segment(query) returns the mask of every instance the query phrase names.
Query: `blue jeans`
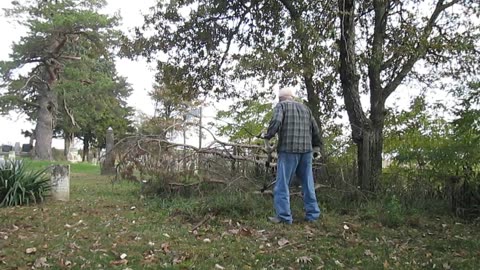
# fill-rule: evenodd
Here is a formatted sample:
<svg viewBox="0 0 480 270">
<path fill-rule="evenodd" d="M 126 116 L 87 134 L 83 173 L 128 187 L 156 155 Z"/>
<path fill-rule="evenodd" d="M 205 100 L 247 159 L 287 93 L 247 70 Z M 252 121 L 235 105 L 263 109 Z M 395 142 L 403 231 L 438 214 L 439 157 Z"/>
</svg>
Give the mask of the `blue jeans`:
<svg viewBox="0 0 480 270">
<path fill-rule="evenodd" d="M 305 220 L 310 221 L 318 219 L 320 215 L 320 210 L 317 202 L 314 185 L 312 166 L 312 152 L 302 153 L 293 153 L 279 152 L 278 155 L 276 183 L 274 189 L 274 205 L 276 212 L 278 218 L 287 223 L 292 223 L 293 219 L 291 213 L 289 187 L 291 180 L 295 173 L 301 180 L 305 214 Z"/>
</svg>

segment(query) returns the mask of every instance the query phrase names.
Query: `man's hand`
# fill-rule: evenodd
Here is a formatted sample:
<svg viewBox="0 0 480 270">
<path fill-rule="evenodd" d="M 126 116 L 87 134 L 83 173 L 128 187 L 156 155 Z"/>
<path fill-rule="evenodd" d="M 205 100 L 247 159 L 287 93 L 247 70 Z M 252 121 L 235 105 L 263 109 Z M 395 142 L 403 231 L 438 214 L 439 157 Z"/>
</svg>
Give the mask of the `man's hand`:
<svg viewBox="0 0 480 270">
<path fill-rule="evenodd" d="M 321 157 L 320 150 L 320 148 L 318 147 L 314 147 L 313 150 L 313 158 L 316 159 Z"/>
<path fill-rule="evenodd" d="M 256 136 L 256 137 L 260 139 L 263 139 L 270 140 L 266 138 L 266 135 L 268 134 L 264 133 L 260 133 L 260 134 Z"/>
</svg>

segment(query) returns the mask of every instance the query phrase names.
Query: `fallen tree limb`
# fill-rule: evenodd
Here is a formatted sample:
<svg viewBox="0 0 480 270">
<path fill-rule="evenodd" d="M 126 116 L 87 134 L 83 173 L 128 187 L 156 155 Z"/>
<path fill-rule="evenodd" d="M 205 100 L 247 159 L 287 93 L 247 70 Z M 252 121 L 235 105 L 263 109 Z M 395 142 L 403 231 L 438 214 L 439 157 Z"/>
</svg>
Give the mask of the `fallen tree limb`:
<svg viewBox="0 0 480 270">
<path fill-rule="evenodd" d="M 212 214 L 208 214 L 210 215 L 205 216 L 201 221 L 194 226 L 193 226 L 191 230 L 192 232 L 196 230 L 201 226 L 207 222 L 209 220 L 215 216 Z"/>
<path fill-rule="evenodd" d="M 210 179 L 208 180 L 204 180 L 192 183 L 186 183 L 188 184 L 174 182 L 170 183 L 167 183 L 171 186 L 178 187 L 186 187 L 195 186 L 204 183 L 209 183 L 222 184 L 226 185 L 229 184 L 225 181 L 216 179 Z"/>
</svg>

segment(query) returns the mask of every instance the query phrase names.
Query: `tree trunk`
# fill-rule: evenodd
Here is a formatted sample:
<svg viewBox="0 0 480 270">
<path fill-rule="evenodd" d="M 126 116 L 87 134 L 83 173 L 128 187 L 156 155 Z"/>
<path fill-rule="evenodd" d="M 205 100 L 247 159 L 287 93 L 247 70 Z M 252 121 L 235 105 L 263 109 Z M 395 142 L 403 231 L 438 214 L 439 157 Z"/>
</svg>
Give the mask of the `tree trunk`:
<svg viewBox="0 0 480 270">
<path fill-rule="evenodd" d="M 74 135 L 65 131 L 64 132 L 64 155 L 67 160 L 70 153 L 71 147 L 71 145 L 74 139 Z"/>
<path fill-rule="evenodd" d="M 383 134 L 382 128 L 378 127 L 365 129 L 361 141 L 356 142 L 357 148 L 358 170 L 358 184 L 362 190 L 370 191 L 374 192 L 381 177 L 382 169 Z"/>
<path fill-rule="evenodd" d="M 380 179 L 382 171 L 383 134 L 384 120 L 384 99 L 380 84 L 376 82 L 370 85 L 371 98 L 370 96 L 371 110 L 370 118 L 367 118 L 360 102 L 359 87 L 359 76 L 356 69 L 355 40 L 354 12 L 355 4 L 355 0 L 339 0 L 341 27 L 341 38 L 338 42 L 340 50 L 340 76 L 344 100 L 352 130 L 352 138 L 357 147 L 358 177 L 358 184 L 362 190 L 374 191 Z M 376 77 L 376 70 L 372 70 L 375 71 L 370 74 L 371 78 Z"/>
<path fill-rule="evenodd" d="M 327 158 L 324 145 L 323 126 L 320 120 L 321 115 L 320 106 L 320 99 L 318 94 L 315 90 L 313 79 L 313 75 L 305 75 L 304 80 L 307 92 L 307 103 L 312 112 L 312 114 L 319 128 L 320 132 L 320 139 L 321 143 L 320 147 L 320 151 L 323 161 L 326 162 Z"/>
<path fill-rule="evenodd" d="M 83 162 L 88 161 L 90 145 L 91 136 L 89 132 L 85 133 L 83 141 L 83 147 L 82 160 Z"/>
<path fill-rule="evenodd" d="M 53 131 L 53 125 L 54 114 L 56 110 L 56 97 L 53 91 L 52 91 L 45 85 L 38 91 L 39 95 L 38 106 L 39 104 L 37 115 L 37 121 L 35 129 L 35 142 L 34 153 L 33 158 L 40 160 L 53 160 L 51 145 L 52 145 Z"/>
</svg>

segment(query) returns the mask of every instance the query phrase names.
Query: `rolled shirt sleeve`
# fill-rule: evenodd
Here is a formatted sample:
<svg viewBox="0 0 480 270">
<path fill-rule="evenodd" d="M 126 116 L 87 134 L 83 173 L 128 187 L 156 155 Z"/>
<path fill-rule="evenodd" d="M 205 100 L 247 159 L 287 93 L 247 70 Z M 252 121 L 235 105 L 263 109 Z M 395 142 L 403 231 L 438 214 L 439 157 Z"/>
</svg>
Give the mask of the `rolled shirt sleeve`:
<svg viewBox="0 0 480 270">
<path fill-rule="evenodd" d="M 283 111 L 281 104 L 277 104 L 274 109 L 274 112 L 271 120 L 268 127 L 266 135 L 264 136 L 266 139 L 270 139 L 274 137 L 275 135 L 280 129 L 282 125 L 283 117 L 284 112 Z"/>
</svg>

